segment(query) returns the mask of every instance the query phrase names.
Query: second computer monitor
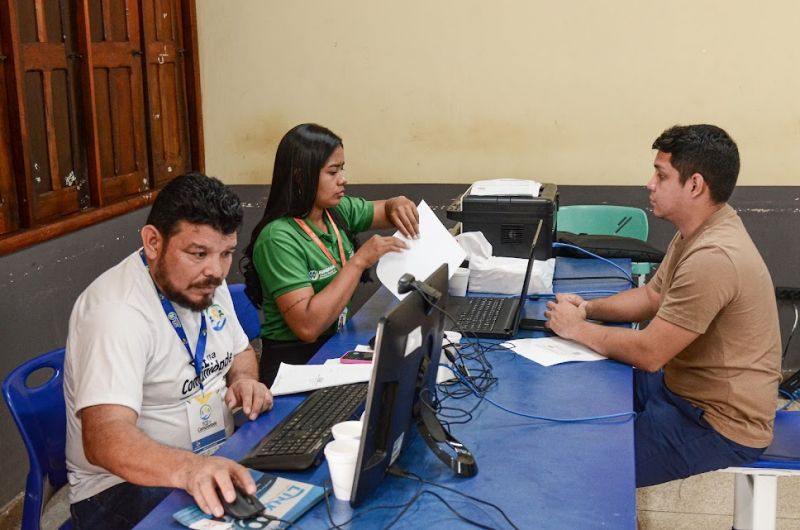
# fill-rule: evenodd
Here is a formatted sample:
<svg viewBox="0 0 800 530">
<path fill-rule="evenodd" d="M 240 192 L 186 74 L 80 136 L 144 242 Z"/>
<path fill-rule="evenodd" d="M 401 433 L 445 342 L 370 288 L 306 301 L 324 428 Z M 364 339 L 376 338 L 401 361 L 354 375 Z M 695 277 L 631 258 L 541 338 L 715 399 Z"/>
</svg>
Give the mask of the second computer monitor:
<svg viewBox="0 0 800 530">
<path fill-rule="evenodd" d="M 440 296 L 434 301 L 430 295 L 414 290 L 378 322 L 372 373 L 369 387 L 359 454 L 350 502 L 354 506 L 359 504 L 378 487 L 388 469 L 397 459 L 412 435 L 412 411 L 420 396 L 426 401 L 428 392 L 435 392 L 435 380 L 442 344 L 444 316 L 448 294 L 448 268 L 445 263 L 423 282 Z"/>
</svg>

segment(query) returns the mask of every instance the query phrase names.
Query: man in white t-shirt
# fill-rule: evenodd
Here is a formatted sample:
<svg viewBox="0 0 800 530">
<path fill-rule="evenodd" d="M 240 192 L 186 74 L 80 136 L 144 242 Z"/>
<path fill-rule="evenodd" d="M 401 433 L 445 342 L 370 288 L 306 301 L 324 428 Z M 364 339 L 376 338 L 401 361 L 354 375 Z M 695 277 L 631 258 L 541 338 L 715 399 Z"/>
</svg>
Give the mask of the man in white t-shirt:
<svg viewBox="0 0 800 530">
<path fill-rule="evenodd" d="M 220 516 L 224 513 L 217 488 L 228 502 L 235 499 L 235 488 L 255 494 L 255 483 L 246 468 L 231 460 L 210 455 L 233 430 L 231 410 L 240 407 L 250 420 L 272 407 L 272 397 L 267 387 L 258 381 L 257 359 L 238 321 L 224 279 L 229 271 L 243 215 L 239 198 L 216 179 L 197 174 L 178 176 L 161 190 L 142 229 L 142 247 L 96 279 L 78 298 L 70 318 L 65 365 L 64 388 L 67 412 L 67 459 L 72 517 L 77 529 L 130 529 L 174 488 L 185 489 L 205 512 Z"/>
</svg>

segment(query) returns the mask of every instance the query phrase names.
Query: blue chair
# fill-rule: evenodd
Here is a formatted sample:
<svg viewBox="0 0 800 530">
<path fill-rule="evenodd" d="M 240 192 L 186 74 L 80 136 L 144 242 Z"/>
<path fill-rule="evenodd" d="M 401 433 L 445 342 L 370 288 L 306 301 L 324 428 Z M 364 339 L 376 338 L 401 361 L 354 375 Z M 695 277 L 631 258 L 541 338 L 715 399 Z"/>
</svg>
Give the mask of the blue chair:
<svg viewBox="0 0 800 530">
<path fill-rule="evenodd" d="M 241 283 L 228 285 L 237 317 L 249 340 L 253 340 L 259 337 L 261 329 L 260 312 L 253 304 L 244 291 L 245 284 Z"/>
<path fill-rule="evenodd" d="M 27 476 L 21 530 L 39 530 L 41 518 L 45 504 L 59 489 L 67 484 L 67 476 L 65 450 L 66 436 L 66 417 L 63 390 L 63 378 L 64 348 L 60 348 L 23 363 L 8 375 L 2 385 L 3 394 L 29 455 L 29 472 Z M 48 369 L 53 371 L 44 383 L 32 387 L 27 383 L 34 372 Z M 71 529 L 72 523 L 68 520 L 61 526 L 62 530 Z"/>
<path fill-rule="evenodd" d="M 733 529 L 738 530 L 774 530 L 776 526 L 777 482 L 778 476 L 800 475 L 800 412 L 792 411 L 778 411 L 776 414 L 773 441 L 758 461 L 747 466 L 727 468 L 723 471 L 735 473 L 734 494 L 734 520 Z"/>
</svg>

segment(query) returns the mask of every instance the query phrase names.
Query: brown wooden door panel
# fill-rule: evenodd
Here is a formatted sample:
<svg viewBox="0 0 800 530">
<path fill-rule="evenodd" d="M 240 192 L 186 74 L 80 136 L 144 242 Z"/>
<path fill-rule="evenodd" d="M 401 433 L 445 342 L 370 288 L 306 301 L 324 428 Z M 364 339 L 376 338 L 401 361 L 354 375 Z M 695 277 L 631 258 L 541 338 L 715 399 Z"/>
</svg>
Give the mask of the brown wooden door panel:
<svg viewBox="0 0 800 530">
<path fill-rule="evenodd" d="M 72 187 L 52 192 L 48 192 L 37 194 L 37 221 L 44 222 L 56 218 L 61 217 L 67 213 L 77 211 L 77 208 L 73 208 L 73 205 L 78 203 L 78 191 L 77 187 Z"/>
<path fill-rule="evenodd" d="M 91 86 L 87 107 L 92 115 L 92 140 L 88 146 L 93 162 L 89 167 L 96 173 L 93 177 L 94 187 L 101 190 L 101 205 L 115 202 L 129 195 L 150 189 L 145 134 L 145 109 L 141 57 L 141 38 L 139 32 L 138 7 L 136 2 L 123 0 L 83 0 L 83 24 L 88 23 L 87 38 L 83 38 L 82 45 L 88 48 L 86 55 L 90 64 L 88 82 Z"/>
<path fill-rule="evenodd" d="M 132 173 L 122 174 L 105 178 L 103 180 L 103 184 L 110 196 L 123 197 L 139 193 L 141 188 L 141 183 L 137 182 L 136 179 L 138 172 L 134 172 Z"/>
<path fill-rule="evenodd" d="M 16 189 L 13 164 L 8 113 L 8 96 L 6 86 L 6 80 L 8 73 L 6 69 L 5 35 L 0 34 L 0 235 L 15 230 L 19 227 L 19 218 L 17 210 Z"/>
<path fill-rule="evenodd" d="M 17 24 L 12 31 L 22 43 L 16 52 L 15 63 L 17 124 L 21 141 L 19 151 L 23 161 L 18 166 L 24 175 L 17 183 L 24 188 L 26 210 L 22 212 L 28 224 L 33 224 L 78 211 L 82 207 L 80 198 L 87 190 L 79 191 L 86 176 L 80 149 L 78 111 L 75 107 L 74 65 L 68 57 L 74 47 L 74 35 L 68 0 L 40 0 L 35 2 L 15 1 L 8 2 L 9 19 Z"/>
<path fill-rule="evenodd" d="M 144 0 L 142 4 L 142 27 L 145 41 L 146 83 L 148 98 L 148 128 L 150 135 L 152 173 L 156 186 L 161 186 L 177 175 L 188 171 L 191 167 L 191 159 L 186 91 L 181 9 L 180 0 Z"/>
<path fill-rule="evenodd" d="M 54 216 L 53 205 L 58 205 L 64 215 L 80 210 L 76 188 L 78 180 L 72 149 L 69 104 L 66 94 L 58 93 L 67 85 L 66 70 L 43 71 L 26 71 L 24 89 L 25 111 L 25 121 L 24 125 L 28 140 L 29 176 L 33 191 L 33 218 L 39 222 Z"/>
<path fill-rule="evenodd" d="M 139 193 L 162 186 L 175 176 L 193 168 L 204 170 L 195 0 L 0 0 L 0 254 L 14 251 L 152 201 L 152 195 Z"/>
</svg>

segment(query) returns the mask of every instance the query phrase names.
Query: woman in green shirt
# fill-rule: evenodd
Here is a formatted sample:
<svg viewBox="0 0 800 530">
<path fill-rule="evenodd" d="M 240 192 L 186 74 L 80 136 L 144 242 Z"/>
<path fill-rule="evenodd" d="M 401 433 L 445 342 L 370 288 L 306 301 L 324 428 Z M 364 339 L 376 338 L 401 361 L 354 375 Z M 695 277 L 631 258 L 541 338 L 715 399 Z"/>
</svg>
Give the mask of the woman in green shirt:
<svg viewBox="0 0 800 530">
<path fill-rule="evenodd" d="M 291 129 L 282 139 L 277 149 L 270 192 L 263 217 L 253 231 L 250 242 L 244 252 L 243 265 L 247 294 L 257 307 L 263 307 L 264 319 L 261 330 L 263 347 L 260 365 L 260 380 L 271 386 L 281 362 L 304 365 L 330 336 L 343 326 L 348 316 L 348 304 L 363 274 L 386 253 L 403 250 L 407 245 L 400 239 L 375 235 L 360 246 L 353 234 L 369 229 L 397 228 L 407 237 L 418 236 L 418 213 L 413 202 L 402 196 L 386 200 L 370 201 L 345 195 L 344 154 L 342 140 L 326 128 L 313 124 L 302 124 Z"/>
</svg>

